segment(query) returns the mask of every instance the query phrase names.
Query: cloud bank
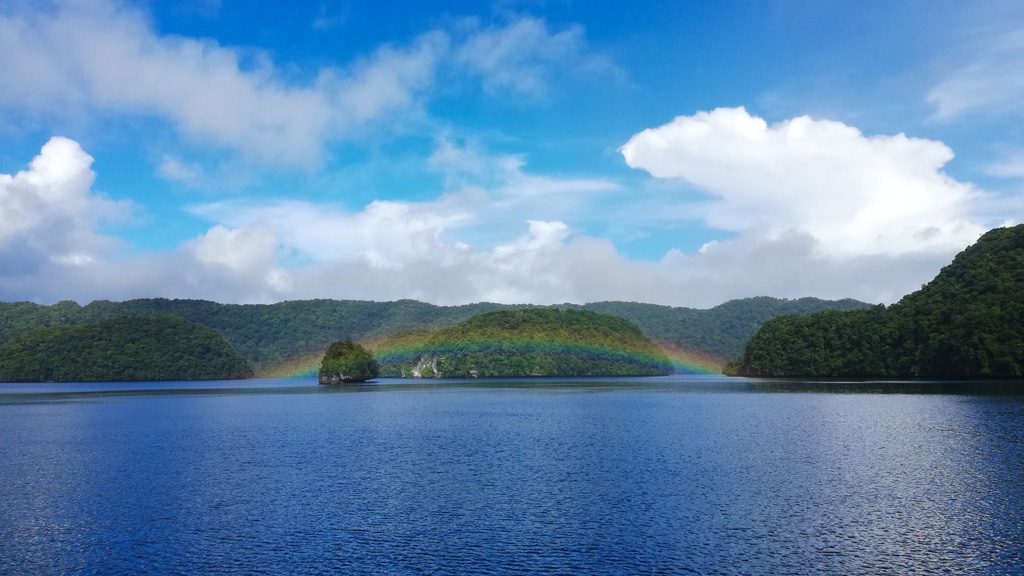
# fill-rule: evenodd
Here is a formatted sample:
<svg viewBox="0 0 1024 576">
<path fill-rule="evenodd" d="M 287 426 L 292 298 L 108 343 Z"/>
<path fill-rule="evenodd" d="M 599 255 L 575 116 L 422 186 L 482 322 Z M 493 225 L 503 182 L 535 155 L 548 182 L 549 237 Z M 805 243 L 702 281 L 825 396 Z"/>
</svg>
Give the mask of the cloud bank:
<svg viewBox="0 0 1024 576">
<path fill-rule="evenodd" d="M 93 190 L 92 158 L 67 138 L 52 138 L 24 172 L 0 176 L 0 220 L 17 224 L 0 233 L 0 300 L 119 299 L 156 296 L 211 299 L 227 302 L 270 302 L 299 298 L 419 299 L 443 305 L 479 301 L 548 303 L 627 300 L 702 307 L 751 295 L 853 297 L 872 302 L 891 302 L 922 284 L 982 230 L 968 211 L 970 199 L 985 199 L 976 190 L 941 173 L 951 153 L 940 143 L 901 136 L 869 137 L 839 123 L 800 118 L 772 125 L 737 108 L 695 114 L 637 134 L 621 149 L 626 162 L 663 178 L 698 187 L 712 199 L 693 216 L 736 232 L 732 239 L 709 243 L 693 254 L 672 250 L 654 262 L 624 256 L 611 241 L 579 233 L 568 219 L 544 211 L 560 194 L 569 197 L 569 213 L 578 211 L 575 202 L 623 192 L 618 184 L 597 180 L 561 179 L 530 174 L 523 163 L 439 141 L 433 160 L 435 168 L 465 175 L 486 164 L 505 167 L 487 186 L 458 179 L 444 195 L 425 201 L 375 201 L 354 212 L 331 204 L 289 200 L 208 203 L 191 207 L 194 214 L 211 222 L 208 230 L 167 253 L 134 253 L 101 231 L 101 222 L 121 216 L 131 207 L 111 202 Z"/>
</svg>

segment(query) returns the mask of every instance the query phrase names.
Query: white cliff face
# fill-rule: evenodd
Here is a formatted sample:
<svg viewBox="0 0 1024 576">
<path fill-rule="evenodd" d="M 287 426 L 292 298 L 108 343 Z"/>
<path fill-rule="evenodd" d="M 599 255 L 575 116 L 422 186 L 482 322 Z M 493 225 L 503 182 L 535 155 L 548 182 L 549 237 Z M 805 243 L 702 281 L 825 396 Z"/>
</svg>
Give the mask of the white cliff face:
<svg viewBox="0 0 1024 576">
<path fill-rule="evenodd" d="M 318 380 L 321 385 L 336 385 L 352 383 L 361 383 L 367 380 L 365 377 L 358 377 L 354 375 L 338 372 L 328 374 L 326 375 L 320 375 Z"/>
<path fill-rule="evenodd" d="M 402 377 L 423 378 L 435 377 L 439 376 L 438 367 L 439 356 L 428 355 L 419 357 L 414 365 L 408 370 L 402 370 Z"/>
</svg>

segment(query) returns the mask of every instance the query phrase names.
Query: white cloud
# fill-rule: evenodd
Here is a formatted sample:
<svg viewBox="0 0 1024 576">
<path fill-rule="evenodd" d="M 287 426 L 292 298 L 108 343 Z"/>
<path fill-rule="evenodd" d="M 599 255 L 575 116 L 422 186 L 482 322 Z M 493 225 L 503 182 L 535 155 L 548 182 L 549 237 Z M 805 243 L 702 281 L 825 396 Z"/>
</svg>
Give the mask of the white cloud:
<svg viewBox="0 0 1024 576">
<path fill-rule="evenodd" d="M 585 33 L 582 26 L 574 25 L 556 32 L 551 32 L 545 20 L 531 17 L 520 17 L 503 26 L 491 26 L 480 29 L 477 22 L 469 21 L 473 31 L 455 54 L 456 62 L 466 67 L 470 71 L 482 77 L 485 89 L 491 93 L 510 92 L 516 95 L 540 99 L 546 95 L 553 69 L 557 67 L 588 69 L 604 68 L 610 70 L 615 68 L 597 57 L 584 57 Z"/>
<path fill-rule="evenodd" d="M 306 71 L 274 64 L 271 54 L 253 49 L 224 46 L 213 40 L 160 34 L 143 11 L 118 2 L 58 0 L 52 5 L 30 7 L 27 3 L 0 9 L 0 70 L 4 70 L 4 82 L 0 83 L 0 106 L 64 120 L 106 112 L 164 119 L 194 143 L 236 151 L 256 162 L 291 166 L 314 166 L 323 161 L 325 147 L 328 142 L 363 137 L 384 122 L 399 125 L 404 113 L 418 114 L 441 68 L 481 78 L 488 91 L 510 91 L 518 95 L 544 96 L 557 67 L 594 68 L 604 60 L 583 55 L 584 31 L 577 25 L 552 33 L 543 19 L 515 17 L 506 24 L 453 32 L 441 29 L 426 32 L 405 45 L 385 45 L 347 64 Z"/>
<path fill-rule="evenodd" d="M 771 125 L 741 108 L 723 109 L 677 117 L 671 123 L 637 133 L 620 150 L 630 167 L 644 169 L 657 178 L 675 179 L 689 183 L 714 198 L 700 208 L 698 214 L 715 228 L 747 233 L 755 231 L 770 239 L 794 232 L 812 237 L 817 255 L 846 260 L 866 255 L 896 255 L 925 252 L 951 255 L 975 239 L 984 230 L 971 216 L 972 203 L 981 199 L 981 193 L 970 185 L 958 182 L 941 170 L 954 154 L 943 143 L 904 136 L 866 136 L 852 127 L 839 122 L 800 117 Z"/>
<path fill-rule="evenodd" d="M 636 261 L 619 252 L 609 240 L 580 234 L 562 220 L 529 220 L 524 234 L 522 219 L 500 227 L 504 235 L 493 246 L 467 241 L 475 226 L 493 226 L 506 215 L 487 212 L 487 202 L 456 194 L 427 203 L 372 203 L 360 212 L 348 213 L 326 206 L 291 201 L 259 206 L 219 204 L 197 207 L 197 213 L 238 230 L 253 227 L 271 232 L 287 250 L 299 252 L 302 265 L 288 267 L 267 263 L 265 269 L 288 275 L 293 289 L 277 298 L 307 298 L 311 297 L 381 299 L 416 298 L 445 305 L 481 301 L 546 303 L 627 300 L 690 306 L 711 306 L 728 299 L 761 295 L 792 297 L 858 298 L 871 302 L 892 302 L 929 279 L 949 259 L 946 254 L 931 252 L 851 256 L 840 260 L 826 256 L 816 238 L 793 229 L 768 238 L 754 230 L 727 241 L 709 243 L 698 253 L 686 254 L 673 250 L 656 262 Z M 261 286 L 257 281 L 245 289 L 254 290 Z"/>
<path fill-rule="evenodd" d="M 0 102 L 39 113 L 66 114 L 98 109 L 164 117 L 187 136 L 201 143 L 237 150 L 257 160 L 288 165 L 314 165 L 320 161 L 325 141 L 345 137 L 348 133 L 391 112 L 413 106 L 417 95 L 430 85 L 438 59 L 447 49 L 445 35 L 436 33 L 423 36 L 407 48 L 384 47 L 347 69 L 322 69 L 314 80 L 304 84 L 289 83 L 266 54 L 229 48 L 212 41 L 158 34 L 142 12 L 119 4 L 103 2 L 58 2 L 55 10 L 44 9 L 0 12 L 0 69 L 5 70 L 5 80 L 0 86 Z"/>
<path fill-rule="evenodd" d="M 319 6 L 318 11 L 311 24 L 312 29 L 318 32 L 326 32 L 334 30 L 341 27 L 346 24 L 349 18 L 348 12 L 344 7 L 322 1 Z"/>
<path fill-rule="evenodd" d="M 115 202 L 90 192 L 94 174 L 91 169 L 93 158 L 82 150 L 76 142 L 62 137 L 53 137 L 44 145 L 27 170 L 13 175 L 0 174 L 0 261 L 9 266 L 30 259 L 76 264 L 86 263 L 98 258 L 116 246 L 116 241 L 95 231 L 100 220 L 123 218 L 131 210 L 128 204 Z"/>
<path fill-rule="evenodd" d="M 919 250 L 873 252 L 877 239 L 869 238 L 859 244 L 860 250 L 837 251 L 823 244 L 827 239 L 793 215 L 839 220 L 824 212 L 793 211 L 783 204 L 803 199 L 799 191 L 774 202 L 764 199 L 789 187 L 770 186 L 742 194 L 722 185 L 730 171 L 709 167 L 720 197 L 718 211 L 736 210 L 734 221 L 746 223 L 732 239 L 710 243 L 692 255 L 672 250 L 658 261 L 637 261 L 621 253 L 609 240 L 586 235 L 557 214 L 538 216 L 559 197 L 594 198 L 589 186 L 576 181 L 531 175 L 520 163 L 490 188 L 466 186 L 426 202 L 375 201 L 354 212 L 332 205 L 290 200 L 210 203 L 192 208 L 194 213 L 211 221 L 210 229 L 171 252 L 130 254 L 112 251 L 111 239 L 97 232 L 99 221 L 124 209 L 92 192 L 91 158 L 73 141 L 57 138 L 47 145 L 26 172 L 0 177 L 0 214 L 3 222 L 18 222 L 0 241 L 0 300 L 119 299 L 155 296 L 210 299 L 227 302 L 271 302 L 298 298 L 418 299 L 441 304 L 483 301 L 547 303 L 628 300 L 690 306 L 710 306 L 731 298 L 761 295 L 785 297 L 814 296 L 891 302 L 931 278 L 951 256 L 930 239 L 919 240 Z M 831 135 L 839 142 L 865 140 L 857 150 L 874 150 L 874 141 L 840 125 L 815 126 L 813 122 L 802 133 L 818 134 L 810 148 L 842 180 L 847 174 L 821 134 Z M 912 174 L 928 174 L 920 164 L 936 168 L 935 150 L 928 146 L 911 155 L 916 142 L 908 139 L 892 150 L 885 140 L 879 150 L 896 156 L 870 165 L 885 174 L 897 160 Z M 765 127 L 759 138 L 770 140 L 785 166 L 795 169 L 803 165 L 790 156 L 803 147 L 774 141 L 794 127 Z M 438 166 L 501 166 L 502 160 L 477 150 L 474 161 L 439 144 L 439 156 L 456 159 Z M 786 227 L 761 228 L 752 204 L 785 219 Z M 768 164 L 726 155 L 728 163 L 742 174 Z M 538 179 L 544 195 L 521 191 L 516 179 Z M 736 128 L 721 146 L 745 150 Z M 675 171 L 692 165 L 687 162 L 651 166 L 654 172 Z M 875 197 L 853 187 L 842 192 L 871 200 Z M 760 180 L 746 175 L 743 183 L 763 183 L 771 174 L 762 171 Z M 795 185 L 796 175 L 788 173 L 784 182 Z M 709 125 L 696 133 L 716 134 Z"/>
<path fill-rule="evenodd" d="M 403 50 L 388 46 L 378 49 L 371 57 L 360 59 L 348 70 L 329 69 L 322 71 L 317 81 L 317 86 L 331 104 L 335 129 L 349 130 L 379 118 L 389 111 L 407 108 L 413 104 L 415 96 L 430 86 L 439 62 L 448 51 L 449 36 L 439 30 L 421 35 L 410 48 Z"/>
<path fill-rule="evenodd" d="M 552 198 L 583 193 L 580 183 L 525 174 L 519 166 L 510 172 L 513 184 L 500 183 L 492 190 L 465 188 L 426 202 L 374 201 L 355 213 L 330 205 L 285 200 L 260 203 L 221 202 L 195 206 L 194 213 L 212 221 L 210 229 L 171 252 L 130 254 L 110 251 L 110 239 L 97 233 L 98 219 L 120 207 L 91 192 L 91 158 L 73 141 L 59 138 L 48 144 L 26 172 L 0 178 L 0 213 L 5 221 L 19 222 L 23 229 L 4 228 L 8 236 L 0 240 L 0 299 L 50 301 L 67 298 L 83 301 L 99 298 L 118 299 L 156 296 L 202 298 L 231 302 L 266 302 L 309 297 L 388 299 L 413 297 L 443 304 L 483 300 L 520 301 L 565 301 L 590 292 L 572 276 L 567 249 L 585 256 L 588 250 L 567 247 L 596 242 L 575 239 L 566 223 L 555 220 L 518 221 L 532 203 L 545 203 L 545 197 L 521 193 L 518 179 L 535 180 Z M 24 244 L 46 240 L 48 250 L 24 251 Z M 504 199 L 504 208 L 496 207 L 495 199 Z M 524 199 L 519 204 L 513 200 L 520 193 Z M 73 247 L 72 251 L 53 249 L 62 246 Z M 495 160 L 485 156 L 484 165 Z"/>
<path fill-rule="evenodd" d="M 929 92 L 927 99 L 935 108 L 935 118 L 945 120 L 971 113 L 1010 112 L 1017 115 L 1022 114 L 1021 102 L 1024 97 L 1024 37 L 1024 27 L 1009 32 L 986 38 L 981 48 L 972 52 L 970 61 L 953 70 Z"/>
<path fill-rule="evenodd" d="M 452 177 L 466 176 L 475 177 L 487 177 L 496 173 L 502 177 L 510 171 L 518 170 L 523 164 L 522 159 L 512 156 L 506 156 L 496 159 L 487 155 L 476 142 L 468 142 L 461 146 L 446 135 L 437 139 L 434 150 L 427 160 L 427 165 L 429 169 L 447 174 Z"/>
<path fill-rule="evenodd" d="M 534 174 L 528 171 L 525 156 L 509 154 L 491 154 L 478 143 L 471 141 L 460 144 L 445 136 L 437 140 L 435 150 L 428 159 L 427 164 L 430 169 L 445 174 L 446 190 L 460 197 L 460 201 L 473 203 L 475 211 L 482 214 L 485 220 L 500 221 L 502 216 L 512 219 L 516 224 L 531 219 L 558 220 L 572 215 L 574 219 L 584 219 L 593 208 L 600 210 L 599 203 L 602 195 L 621 191 L 621 185 L 609 179 L 578 177 L 557 177 Z"/>
<path fill-rule="evenodd" d="M 988 167 L 988 173 L 994 176 L 1008 178 L 1024 178 L 1024 152 L 1019 152 L 1008 156 L 999 161 L 994 163 Z"/>
<path fill-rule="evenodd" d="M 175 157 L 168 155 L 164 155 L 161 160 L 157 170 L 158 176 L 167 180 L 176 181 L 188 185 L 193 185 L 199 182 L 203 175 L 203 170 L 199 165 L 185 162 Z"/>
<path fill-rule="evenodd" d="M 272 232 L 256 227 L 230 229 L 216 225 L 200 238 L 187 244 L 188 248 L 200 263 L 221 266 L 236 272 L 267 269 L 275 263 L 278 241 Z"/>
<path fill-rule="evenodd" d="M 364 261 L 376 268 L 395 270 L 421 260 L 442 257 L 444 245 L 440 239 L 446 231 L 459 226 L 470 218 L 469 214 L 457 207 L 457 202 L 443 198 L 439 201 L 422 203 L 385 201 L 373 201 L 362 212 L 350 213 L 333 207 L 298 201 L 279 201 L 258 205 L 223 203 L 201 205 L 192 209 L 196 214 L 233 227 L 256 227 L 272 231 L 285 246 L 296 251 L 303 260 L 318 262 L 339 262 Z"/>
<path fill-rule="evenodd" d="M 805 233 L 791 230 L 769 239 L 753 230 L 727 241 L 710 242 L 694 255 L 671 250 L 658 264 L 659 271 L 664 274 L 664 285 L 669 286 L 679 294 L 686 294 L 686 300 L 702 306 L 712 305 L 730 299 L 762 295 L 791 298 L 810 296 L 830 299 L 853 298 L 872 303 L 891 303 L 930 280 L 949 260 L 951 255 L 929 252 L 859 255 L 843 259 L 823 257 L 817 240 Z M 672 294 L 662 294 L 658 301 L 668 301 Z"/>
</svg>

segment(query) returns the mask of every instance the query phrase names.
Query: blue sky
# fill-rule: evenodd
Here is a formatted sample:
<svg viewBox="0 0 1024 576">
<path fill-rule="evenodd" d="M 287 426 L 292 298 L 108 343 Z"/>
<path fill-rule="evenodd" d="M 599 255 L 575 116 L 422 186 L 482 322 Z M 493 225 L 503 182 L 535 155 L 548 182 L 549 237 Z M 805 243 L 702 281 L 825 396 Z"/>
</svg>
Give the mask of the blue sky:
<svg viewBox="0 0 1024 576">
<path fill-rule="evenodd" d="M 387 300 L 411 297 L 442 304 L 482 301 L 550 303 L 615 299 L 703 307 L 746 295 L 854 297 L 886 304 L 917 288 L 986 229 L 1019 222 L 1024 208 L 1024 6 L 1017 2 L 654 2 L 634 5 L 606 2 L 335 2 L 257 3 L 228 0 L 30 2 L 0 1 L 0 299 L 44 302 L 162 296 L 251 303 L 317 297 Z"/>
</svg>

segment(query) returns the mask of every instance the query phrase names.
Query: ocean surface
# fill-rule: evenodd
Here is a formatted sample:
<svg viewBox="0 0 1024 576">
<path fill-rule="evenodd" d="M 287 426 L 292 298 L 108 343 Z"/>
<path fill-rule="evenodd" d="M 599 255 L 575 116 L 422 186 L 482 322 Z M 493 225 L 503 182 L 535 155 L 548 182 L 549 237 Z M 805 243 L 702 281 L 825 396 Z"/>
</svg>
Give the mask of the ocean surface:
<svg viewBox="0 0 1024 576">
<path fill-rule="evenodd" d="M 767 381 L 694 376 L 635 379 L 415 382 L 390 380 L 358 386 L 321 388 L 311 379 L 187 382 L 0 385 L 0 574 L 773 574 L 1024 574 L 1024 384 Z"/>
</svg>

